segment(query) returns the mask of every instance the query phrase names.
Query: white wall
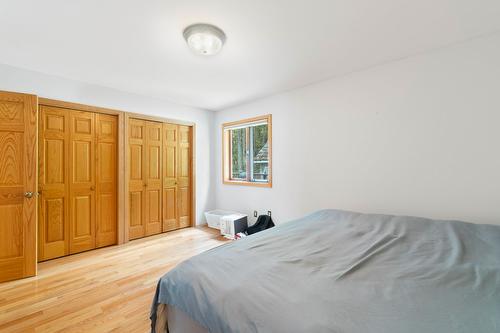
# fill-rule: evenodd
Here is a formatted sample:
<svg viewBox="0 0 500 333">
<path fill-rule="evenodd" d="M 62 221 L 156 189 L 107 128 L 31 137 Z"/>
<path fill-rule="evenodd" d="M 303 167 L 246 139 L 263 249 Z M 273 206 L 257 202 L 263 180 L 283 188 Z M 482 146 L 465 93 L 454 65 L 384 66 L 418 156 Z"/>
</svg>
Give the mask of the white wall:
<svg viewBox="0 0 500 333">
<path fill-rule="evenodd" d="M 137 95 L 99 86 L 79 82 L 4 65 L 0 65 L 0 90 L 29 93 L 35 94 L 42 97 L 115 109 L 149 115 L 159 116 L 173 119 L 189 121 L 196 123 L 196 220 L 198 224 L 204 223 L 203 212 L 214 207 L 213 184 L 213 174 L 214 156 L 213 147 L 214 140 L 213 131 L 213 112 L 179 105 L 171 102 Z"/>
<path fill-rule="evenodd" d="M 278 224 L 322 208 L 334 208 L 368 212 L 401 214 L 466 220 L 471 222 L 500 224 L 500 36 L 498 34 L 326 81 L 216 113 L 214 132 L 216 136 L 216 207 L 251 213 L 255 208 L 261 213 L 271 209 Z M 245 187 L 221 184 L 221 146 L 220 127 L 221 123 L 269 113 L 273 115 L 273 189 Z"/>
</svg>

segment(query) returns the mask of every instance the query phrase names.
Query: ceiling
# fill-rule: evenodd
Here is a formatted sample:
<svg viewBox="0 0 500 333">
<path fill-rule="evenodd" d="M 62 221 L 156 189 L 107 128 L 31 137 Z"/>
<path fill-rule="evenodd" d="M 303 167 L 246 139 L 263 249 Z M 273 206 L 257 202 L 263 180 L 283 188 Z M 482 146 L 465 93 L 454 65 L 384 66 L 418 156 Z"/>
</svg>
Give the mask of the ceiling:
<svg viewBox="0 0 500 333">
<path fill-rule="evenodd" d="M 218 110 L 261 97 L 358 70 L 500 30 L 500 0 L 301 0 L 109 0 L 0 0 L 0 63 L 28 69 L 212 110 Z M 183 40 L 182 31 L 188 24 L 203 22 L 215 24 L 226 32 L 227 42 L 221 53 L 213 57 L 203 57 L 192 54 Z"/>
</svg>

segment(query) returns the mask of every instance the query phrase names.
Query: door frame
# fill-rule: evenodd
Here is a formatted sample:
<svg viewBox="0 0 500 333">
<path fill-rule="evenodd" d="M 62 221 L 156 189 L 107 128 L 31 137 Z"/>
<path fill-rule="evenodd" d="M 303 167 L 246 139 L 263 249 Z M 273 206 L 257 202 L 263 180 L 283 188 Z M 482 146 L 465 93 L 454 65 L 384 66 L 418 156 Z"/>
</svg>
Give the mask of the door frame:
<svg viewBox="0 0 500 333">
<path fill-rule="evenodd" d="M 177 120 L 173 119 L 155 116 L 134 113 L 128 112 L 124 112 L 124 129 L 123 133 L 124 137 L 124 142 L 127 140 L 123 148 L 123 157 L 124 161 L 127 161 L 129 156 L 128 147 L 129 123 L 130 119 L 136 119 L 164 123 L 168 123 L 178 125 L 182 125 L 191 127 L 191 161 L 191 216 L 190 227 L 196 226 L 197 217 L 196 214 L 196 140 L 196 123 L 188 121 Z M 129 173 L 129 166 L 125 162 L 124 179 L 124 217 L 123 221 L 124 225 L 124 244 L 129 241 L 128 229 L 129 213 L 128 187 Z"/>
</svg>

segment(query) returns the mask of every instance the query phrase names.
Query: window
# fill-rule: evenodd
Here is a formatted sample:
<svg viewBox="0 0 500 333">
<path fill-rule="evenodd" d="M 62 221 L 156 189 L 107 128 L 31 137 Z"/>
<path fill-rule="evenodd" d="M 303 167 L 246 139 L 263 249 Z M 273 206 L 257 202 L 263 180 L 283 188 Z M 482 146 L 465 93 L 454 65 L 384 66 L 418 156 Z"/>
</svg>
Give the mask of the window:
<svg viewBox="0 0 500 333">
<path fill-rule="evenodd" d="M 271 170 L 271 115 L 264 116 L 228 123 L 222 124 L 223 152 L 223 180 L 225 184 L 234 184 L 270 187 L 272 183 Z"/>
</svg>

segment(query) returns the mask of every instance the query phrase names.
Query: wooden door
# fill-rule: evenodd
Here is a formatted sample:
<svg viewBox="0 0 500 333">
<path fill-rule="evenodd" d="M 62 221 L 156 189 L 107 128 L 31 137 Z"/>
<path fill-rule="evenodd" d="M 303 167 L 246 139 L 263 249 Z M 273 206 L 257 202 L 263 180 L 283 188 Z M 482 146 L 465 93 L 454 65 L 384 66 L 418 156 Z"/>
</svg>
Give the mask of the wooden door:
<svg viewBox="0 0 500 333">
<path fill-rule="evenodd" d="M 191 226 L 191 128 L 188 126 L 178 126 L 179 135 L 178 136 L 178 177 L 177 184 L 178 188 L 177 195 L 178 223 L 180 228 L 188 227 Z"/>
<path fill-rule="evenodd" d="M 47 260 L 69 254 L 69 227 L 67 223 L 69 219 L 68 185 L 69 177 L 69 114 L 67 110 L 53 107 L 41 106 L 39 120 L 39 191 L 38 248 L 38 261 Z"/>
<path fill-rule="evenodd" d="M 144 180 L 146 172 L 144 170 L 146 163 L 146 122 L 141 120 L 134 119 L 130 119 L 128 129 L 129 134 L 128 143 L 129 155 L 128 153 L 129 177 L 129 239 L 134 239 L 146 236 L 145 235 L 145 190 L 146 184 Z"/>
<path fill-rule="evenodd" d="M 178 229 L 179 225 L 177 217 L 177 172 L 178 148 L 178 125 L 170 124 L 165 123 L 163 126 L 163 222 L 162 231 L 164 232 Z"/>
<path fill-rule="evenodd" d="M 145 185 L 145 194 L 146 200 L 145 202 L 146 212 L 145 216 L 146 220 L 145 228 L 146 230 L 145 235 L 151 235 L 161 233 L 162 229 L 162 194 L 162 161 L 161 157 L 162 153 L 162 124 L 157 122 L 147 121 L 146 125 L 147 137 L 146 148 Z"/>
<path fill-rule="evenodd" d="M 36 172 L 37 112 L 37 97 L 30 95 L 0 92 L 0 230 L 0 282 L 36 275 Z"/>
<path fill-rule="evenodd" d="M 70 210 L 70 234 L 69 241 L 70 253 L 77 253 L 95 248 L 95 240 L 96 236 L 95 229 L 95 145 L 95 113 L 71 111 L 70 114 L 70 173 L 69 192 Z"/>
<path fill-rule="evenodd" d="M 96 247 L 101 247 L 116 244 L 117 236 L 117 144 L 118 120 L 116 116 L 100 114 L 96 114 L 96 150 L 97 154 L 96 159 Z"/>
</svg>

